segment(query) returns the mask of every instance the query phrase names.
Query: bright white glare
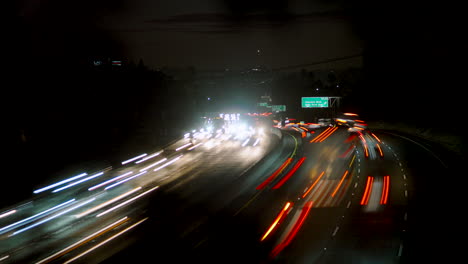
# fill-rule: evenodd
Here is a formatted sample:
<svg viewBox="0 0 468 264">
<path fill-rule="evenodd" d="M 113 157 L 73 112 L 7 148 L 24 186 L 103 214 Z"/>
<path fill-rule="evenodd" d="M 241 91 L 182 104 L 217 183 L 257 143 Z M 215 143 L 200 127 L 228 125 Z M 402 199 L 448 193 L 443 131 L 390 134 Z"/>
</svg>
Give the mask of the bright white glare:
<svg viewBox="0 0 468 264">
<path fill-rule="evenodd" d="M 129 203 L 130 203 L 135 200 L 140 198 L 145 195 L 153 191 L 154 190 L 159 188 L 159 186 L 156 186 L 151 189 L 140 194 L 134 197 L 119 204 L 103 212 L 102 212 L 95 217 L 99 217 L 117 209 Z"/>
<path fill-rule="evenodd" d="M 141 189 L 143 187 L 138 187 L 136 188 L 131 190 L 112 199 L 98 205 L 80 214 L 76 215 L 76 218 L 80 218 L 91 213 L 104 207 L 128 196 Z"/>
<path fill-rule="evenodd" d="M 188 138 L 190 135 L 190 133 L 185 133 L 184 136 L 184 138 Z"/>
<path fill-rule="evenodd" d="M 147 155 L 145 152 L 144 154 L 142 154 L 133 158 L 127 160 L 122 162 L 122 166 L 123 165 L 125 164 L 133 161 L 143 157 Z"/>
<path fill-rule="evenodd" d="M 107 190 L 123 183 L 140 176 L 146 173 L 147 173 L 147 171 L 143 171 L 143 172 L 137 174 L 133 176 L 127 178 L 123 180 L 117 182 L 113 184 L 106 187 L 105 190 Z"/>
<path fill-rule="evenodd" d="M 197 147 L 203 144 L 204 143 L 199 143 L 187 149 L 190 150 L 195 149 Z"/>
<path fill-rule="evenodd" d="M 133 173 L 133 171 L 131 171 L 129 172 L 124 174 L 113 178 L 111 179 L 96 185 L 92 187 L 88 188 L 88 191 L 91 191 L 103 186 L 107 184 L 115 181 L 120 179 Z"/>
<path fill-rule="evenodd" d="M 87 175 L 87 173 L 83 173 L 78 175 L 67 179 L 56 183 L 42 188 L 34 191 L 34 194 L 38 194 L 39 193 L 55 187 L 60 185 L 74 180 L 85 176 Z"/>
<path fill-rule="evenodd" d="M 85 205 L 95 200 L 95 198 L 92 198 L 82 203 L 72 207 L 59 213 L 55 215 L 40 221 L 33 224 L 22 229 L 15 231 L 13 234 L 9 235 L 9 237 L 13 236 L 28 230 L 32 228 L 42 224 L 51 220 L 67 213 Z"/>
<path fill-rule="evenodd" d="M 243 142 L 242 147 L 245 147 L 248 143 L 250 140 L 250 138 L 248 138 Z"/>
<path fill-rule="evenodd" d="M 128 227 L 114 235 L 103 241 L 91 248 L 66 261 L 64 264 L 67 264 L 74 261 L 79 258 L 100 247 L 110 241 L 114 239 L 132 229 L 148 219 L 148 217 L 147 217 Z"/>
<path fill-rule="evenodd" d="M 187 147 L 188 146 L 192 144 L 190 143 L 186 143 L 188 144 L 184 144 L 183 146 L 176 148 L 175 152 L 176 151 L 178 151 L 182 149 Z"/>
<path fill-rule="evenodd" d="M 140 169 L 140 172 L 146 171 L 151 168 L 167 160 L 167 158 L 164 158 L 160 160 L 142 169 Z"/>
<path fill-rule="evenodd" d="M 104 172 L 101 172 L 93 175 L 80 180 L 67 185 L 57 189 L 51 192 L 55 193 L 68 188 L 78 184 L 89 180 L 100 176 L 104 174 Z"/>
<path fill-rule="evenodd" d="M 68 252 L 77 246 L 88 241 L 89 240 L 110 229 L 113 228 L 118 225 L 122 222 L 127 220 L 127 216 L 105 227 L 86 237 L 67 247 L 53 254 L 48 257 L 37 262 L 35 263 L 38 264 L 45 263 L 50 261 L 50 260 L 54 259 L 58 256 L 59 256 Z"/>
<path fill-rule="evenodd" d="M 10 257 L 8 256 L 10 255 L 6 255 L 1 257 L 0 256 L 0 261 L 2 261 Z"/>
<path fill-rule="evenodd" d="M 135 164 L 138 164 L 142 162 L 157 156 L 161 154 L 164 150 L 160 150 L 162 151 L 159 151 L 156 153 L 150 155 L 140 160 L 135 162 Z"/>
<path fill-rule="evenodd" d="M 71 199 L 71 200 L 65 202 L 57 205 L 42 212 L 29 217 L 11 224 L 7 226 L 0 228 L 0 234 L 2 234 L 4 230 L 10 229 L 10 228 L 33 219 L 37 217 L 47 213 L 56 209 L 64 206 L 75 201 L 75 199 Z"/>
<path fill-rule="evenodd" d="M 1 213 L 0 215 L 0 219 L 15 213 L 18 211 L 16 210 L 11 210 L 4 213 Z"/>
<path fill-rule="evenodd" d="M 183 155 L 181 155 L 179 156 L 159 167 L 153 170 L 156 171 L 157 171 L 171 164 L 180 159 Z"/>
</svg>

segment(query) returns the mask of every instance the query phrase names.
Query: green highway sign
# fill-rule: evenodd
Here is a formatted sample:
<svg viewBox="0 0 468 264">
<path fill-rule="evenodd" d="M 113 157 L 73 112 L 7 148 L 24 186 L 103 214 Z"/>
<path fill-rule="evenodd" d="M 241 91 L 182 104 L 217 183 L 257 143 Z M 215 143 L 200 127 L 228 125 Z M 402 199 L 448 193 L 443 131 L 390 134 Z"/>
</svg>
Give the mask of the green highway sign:
<svg viewBox="0 0 468 264">
<path fill-rule="evenodd" d="M 301 104 L 302 108 L 325 108 L 329 107 L 328 103 L 329 101 L 329 97 L 302 97 L 301 100 Z"/>
<path fill-rule="evenodd" d="M 272 105 L 271 108 L 273 109 L 270 109 L 274 112 L 285 112 L 286 110 L 286 105 Z"/>
</svg>

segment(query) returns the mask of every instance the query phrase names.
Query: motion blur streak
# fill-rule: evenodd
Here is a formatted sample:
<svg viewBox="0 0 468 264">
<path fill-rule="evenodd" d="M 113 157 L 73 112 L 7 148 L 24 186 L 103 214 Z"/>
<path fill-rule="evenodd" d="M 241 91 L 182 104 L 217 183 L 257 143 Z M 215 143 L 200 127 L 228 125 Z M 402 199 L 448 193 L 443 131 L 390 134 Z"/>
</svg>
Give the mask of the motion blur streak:
<svg viewBox="0 0 468 264">
<path fill-rule="evenodd" d="M 10 255 L 6 255 L 1 257 L 0 256 L 0 261 L 2 261 L 10 257 L 8 256 Z"/>
<path fill-rule="evenodd" d="M 364 193 L 360 203 L 362 205 L 366 205 L 368 203 L 370 196 L 370 191 L 372 187 L 374 177 L 368 176 Z"/>
<path fill-rule="evenodd" d="M 268 235 L 269 235 L 286 213 L 291 205 L 293 204 L 289 202 L 286 203 L 286 204 L 279 214 L 276 218 L 272 225 L 270 227 L 261 239 L 262 242 Z"/>
<path fill-rule="evenodd" d="M 309 142 L 312 143 L 317 142 L 321 138 L 333 128 L 330 127 L 328 127 L 313 139 Z"/>
<path fill-rule="evenodd" d="M 389 176 L 387 175 L 388 176 L 384 176 L 384 181 L 382 193 L 381 197 L 380 204 L 386 204 L 388 199 L 389 187 Z"/>
<path fill-rule="evenodd" d="M 17 212 L 17 210 L 11 210 L 6 212 L 1 214 L 0 215 L 0 219 L 13 214 Z"/>
<path fill-rule="evenodd" d="M 144 168 L 140 169 L 140 172 L 147 171 L 148 169 L 153 167 L 167 160 L 167 158 L 164 158 Z"/>
<path fill-rule="evenodd" d="M 64 180 L 56 183 L 39 189 L 34 191 L 34 192 L 32 193 L 37 194 L 39 193 L 55 187 L 61 185 L 79 178 L 83 177 L 87 175 L 87 173 L 83 173 L 78 175 Z"/>
<path fill-rule="evenodd" d="M 70 259 L 63 263 L 66 264 L 72 262 L 83 256 L 96 249 L 112 240 L 125 233 L 137 226 L 148 219 L 148 217 L 147 217 L 132 225 L 123 230 L 107 239 L 93 247 L 87 250 L 71 259 Z"/>
<path fill-rule="evenodd" d="M 375 134 L 371 133 L 372 136 L 380 143 L 381 143 L 381 141 Z"/>
<path fill-rule="evenodd" d="M 353 145 L 350 145 L 348 149 L 341 155 L 340 154 L 340 158 L 344 158 L 348 156 L 350 154 L 354 147 Z"/>
<path fill-rule="evenodd" d="M 175 151 L 178 151 L 187 147 L 193 143 L 188 143 L 184 145 L 177 148 L 176 149 Z"/>
<path fill-rule="evenodd" d="M 119 185 L 123 183 L 138 177 L 146 173 L 147 173 L 147 171 L 143 171 L 143 172 L 137 174 L 120 181 L 117 182 L 113 184 L 106 187 L 105 190 L 107 190 L 114 187 Z"/>
<path fill-rule="evenodd" d="M 322 139 L 321 138 L 319 142 L 323 142 L 323 141 L 334 133 L 338 128 L 339 127 L 334 127 L 333 129 L 332 127 L 332 131 L 331 129 Z"/>
<path fill-rule="evenodd" d="M 133 171 L 131 171 L 129 172 L 124 174 L 113 178 L 109 180 L 96 185 L 92 187 L 88 188 L 88 191 L 91 191 L 103 186 L 109 183 L 116 181 L 129 175 L 133 173 Z"/>
<path fill-rule="evenodd" d="M 345 178 L 348 173 L 348 170 L 346 170 L 342 177 L 340 181 L 331 195 L 331 197 L 334 197 L 337 192 L 341 186 Z"/>
<path fill-rule="evenodd" d="M 323 176 L 325 171 L 322 171 L 322 172 L 312 185 L 309 187 L 303 195 L 302 198 L 305 198 L 307 195 L 319 181 Z"/>
<path fill-rule="evenodd" d="M 254 146 L 255 146 L 260 142 L 260 138 L 257 138 L 253 145 Z"/>
<path fill-rule="evenodd" d="M 203 144 L 204 143 L 199 143 L 187 149 L 190 150 L 195 149 L 197 147 Z"/>
<path fill-rule="evenodd" d="M 156 186 L 149 190 L 132 198 L 113 207 L 97 215 L 96 217 L 99 217 L 108 213 L 125 205 L 132 202 L 133 201 L 140 198 L 145 195 L 158 188 L 160 187 L 158 186 Z"/>
<path fill-rule="evenodd" d="M 120 195 L 112 199 L 98 205 L 80 214 L 76 215 L 76 218 L 80 218 L 93 212 L 102 208 L 119 200 L 124 198 L 141 189 L 143 187 L 138 187 L 130 191 Z"/>
<path fill-rule="evenodd" d="M 279 244 L 272 250 L 271 255 L 273 257 L 277 256 L 286 246 L 288 246 L 293 239 L 297 234 L 304 222 L 307 216 L 308 215 L 313 203 L 312 201 L 308 201 L 304 206 L 301 211 L 301 213 L 299 217 L 295 223 L 293 227 L 284 240 Z"/>
<path fill-rule="evenodd" d="M 7 226 L 0 228 L 0 234 L 4 233 L 2 231 L 6 230 L 10 228 L 38 217 L 42 215 L 47 213 L 64 206 L 71 203 L 75 201 L 75 199 L 72 199 L 57 205 L 42 212 L 29 217 L 22 220 L 16 222 Z"/>
<path fill-rule="evenodd" d="M 55 193 L 68 188 L 74 186 L 78 184 L 89 180 L 100 176 L 104 174 L 104 172 L 101 172 L 93 175 L 80 180 L 69 184 L 60 188 L 54 190 L 51 192 Z"/>
<path fill-rule="evenodd" d="M 36 263 L 36 264 L 40 264 L 49 262 L 55 259 L 68 253 L 73 250 L 90 241 L 96 238 L 122 224 L 129 220 L 127 216 L 125 216 L 125 217 L 103 228 L 88 236 L 61 250 L 48 257 L 37 262 Z"/>
<path fill-rule="evenodd" d="M 175 162 L 180 159 L 183 155 L 181 155 L 177 157 L 161 166 L 153 170 L 156 171 L 157 171 Z"/>
<path fill-rule="evenodd" d="M 162 150 L 160 151 L 159 151 L 155 153 L 145 157 L 142 159 L 135 162 L 135 164 L 138 164 L 142 162 L 155 157 L 159 155 L 164 151 Z"/>
<path fill-rule="evenodd" d="M 286 166 L 288 166 L 291 161 L 292 163 L 292 158 L 288 158 L 274 173 L 261 184 L 256 187 L 257 190 L 261 190 L 262 189 L 267 185 L 279 174 L 284 170 Z"/>
<path fill-rule="evenodd" d="M 384 155 L 382 150 L 379 144 L 376 144 L 376 148 L 377 147 L 379 151 L 379 154 L 382 158 L 383 156 Z"/>
<path fill-rule="evenodd" d="M 19 230 L 14 232 L 13 234 L 9 235 L 9 237 L 13 236 L 28 230 L 42 224 L 47 222 L 60 216 L 72 211 L 89 203 L 95 200 L 95 198 L 92 198 L 88 200 L 72 207 L 57 214 L 45 219 L 35 223 L 31 225 Z"/>
<path fill-rule="evenodd" d="M 124 165 L 128 163 L 141 158 L 146 156 L 147 154 L 148 153 L 143 153 L 145 154 L 142 154 L 133 158 L 123 161 L 121 164 Z"/>
<path fill-rule="evenodd" d="M 304 161 L 305 159 L 305 157 L 302 157 L 288 173 L 275 185 L 274 185 L 272 189 L 277 189 L 281 187 L 293 174 L 297 171 Z"/>
</svg>

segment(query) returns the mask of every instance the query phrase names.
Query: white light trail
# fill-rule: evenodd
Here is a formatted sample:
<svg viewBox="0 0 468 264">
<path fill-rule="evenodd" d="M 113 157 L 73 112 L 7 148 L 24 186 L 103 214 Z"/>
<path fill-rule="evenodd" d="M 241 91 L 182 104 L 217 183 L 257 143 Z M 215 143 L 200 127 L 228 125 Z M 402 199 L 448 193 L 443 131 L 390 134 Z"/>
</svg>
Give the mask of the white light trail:
<svg viewBox="0 0 468 264">
<path fill-rule="evenodd" d="M 98 205 L 80 214 L 76 215 L 76 218 L 80 218 L 91 213 L 96 211 L 106 206 L 115 202 L 128 196 L 141 189 L 143 187 L 138 187 L 130 191 L 120 195 L 112 199 Z"/>
<path fill-rule="evenodd" d="M 158 186 L 156 186 L 149 190 L 136 196 L 109 209 L 103 212 L 102 212 L 95 217 L 99 217 L 108 213 L 125 205 L 132 202 L 133 201 L 140 198 L 141 197 L 158 188 L 160 187 Z"/>
<path fill-rule="evenodd" d="M 184 145 L 177 148 L 176 149 L 175 151 L 179 151 L 179 150 L 183 149 L 192 144 L 193 143 L 186 143 L 188 144 L 184 144 Z"/>
<path fill-rule="evenodd" d="M 190 150 L 195 149 L 197 147 L 203 144 L 204 143 L 199 143 L 187 149 Z"/>
<path fill-rule="evenodd" d="M 17 212 L 17 210 L 11 210 L 0 214 L 0 219 L 13 214 Z"/>
<path fill-rule="evenodd" d="M 13 236 L 28 230 L 32 228 L 47 222 L 58 217 L 76 209 L 85 205 L 95 200 L 95 198 L 91 198 L 91 199 L 72 207 L 59 213 L 55 215 L 40 221 L 35 223 L 31 225 L 16 231 L 12 234 L 8 236 L 10 237 Z"/>
<path fill-rule="evenodd" d="M 135 162 L 135 164 L 138 164 L 142 162 L 155 157 L 161 154 L 164 150 L 160 150 L 162 151 L 159 151 L 155 153 L 145 157 L 142 159 Z"/>
<path fill-rule="evenodd" d="M 141 158 L 147 156 L 147 153 L 143 153 L 145 154 L 142 154 L 133 158 L 126 160 L 122 162 L 122 165 L 124 165 L 128 163 Z"/>
<path fill-rule="evenodd" d="M 6 255 L 1 257 L 0 256 L 0 261 L 2 261 L 10 257 L 8 256 L 10 255 Z"/>
<path fill-rule="evenodd" d="M 113 178 L 104 182 L 103 182 L 92 187 L 88 188 L 88 191 L 91 191 L 103 186 L 109 183 L 116 181 L 129 175 L 133 173 L 133 171 L 131 171 L 129 172 L 124 174 Z"/>
<path fill-rule="evenodd" d="M 254 146 L 255 146 L 259 143 L 260 139 L 261 138 L 257 138 L 253 145 Z"/>
<path fill-rule="evenodd" d="M 97 236 L 108 229 L 112 228 L 117 225 L 124 221 L 126 221 L 128 217 L 127 216 L 105 227 L 86 237 L 67 247 L 53 254 L 48 257 L 37 262 L 36 263 L 36 264 L 40 264 L 45 263 L 63 254 L 65 254 L 76 247 L 92 238 Z"/>
<path fill-rule="evenodd" d="M 146 173 L 147 173 L 147 171 L 143 171 L 143 172 L 137 174 L 133 176 L 127 178 L 123 180 L 117 182 L 113 184 L 106 187 L 105 190 L 107 190 L 123 183 L 140 176 Z"/>
<path fill-rule="evenodd" d="M 248 143 L 250 140 L 250 138 L 248 138 L 243 142 L 242 147 L 245 147 Z"/>
<path fill-rule="evenodd" d="M 34 191 L 34 194 L 38 194 L 39 193 L 55 187 L 60 185 L 77 179 L 83 177 L 87 175 L 87 173 L 83 173 L 78 175 L 64 180 L 56 183 L 39 189 Z"/>
<path fill-rule="evenodd" d="M 7 230 L 13 227 L 21 224 L 28 221 L 47 213 L 56 209 L 64 206 L 75 201 L 75 199 L 71 199 L 71 200 L 65 202 L 57 205 L 42 212 L 29 217 L 11 224 L 7 226 L 0 228 L 0 234 L 4 233 L 3 231 Z"/>
<path fill-rule="evenodd" d="M 140 169 L 140 172 L 146 171 L 151 168 L 167 160 L 167 158 L 164 158 L 160 160 L 142 169 Z"/>
<path fill-rule="evenodd" d="M 183 155 L 181 155 L 179 156 L 159 167 L 153 170 L 156 171 L 157 171 L 171 164 L 180 159 Z"/>
<path fill-rule="evenodd" d="M 147 217 L 130 226 L 116 234 L 103 241 L 100 243 L 89 249 L 70 259 L 63 263 L 66 264 L 67 264 L 76 260 L 81 257 L 98 248 L 112 240 L 123 234 L 137 226 L 148 219 L 148 217 Z"/>
<path fill-rule="evenodd" d="M 104 174 L 104 172 L 101 172 L 93 175 L 80 180 L 69 184 L 65 186 L 59 188 L 52 191 L 52 193 L 55 193 L 68 188 L 74 186 L 78 184 L 89 180 L 100 176 Z"/>
</svg>

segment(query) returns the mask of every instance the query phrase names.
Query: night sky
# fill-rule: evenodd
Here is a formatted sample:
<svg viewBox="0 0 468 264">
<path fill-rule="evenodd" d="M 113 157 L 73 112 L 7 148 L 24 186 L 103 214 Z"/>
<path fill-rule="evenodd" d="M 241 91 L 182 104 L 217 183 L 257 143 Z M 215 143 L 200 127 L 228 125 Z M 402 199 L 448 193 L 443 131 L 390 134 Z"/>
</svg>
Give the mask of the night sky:
<svg viewBox="0 0 468 264">
<path fill-rule="evenodd" d="M 36 69 L 46 72 L 48 68 L 73 70 L 90 63 L 97 58 L 105 58 L 140 61 L 152 69 L 168 67 L 194 67 L 198 70 L 246 69 L 259 65 L 272 69 L 309 64 L 351 56 L 356 59 L 348 60 L 349 66 L 361 67 L 364 74 L 364 81 L 359 88 L 356 105 L 365 106 L 375 113 L 412 119 L 422 117 L 426 121 L 432 121 L 434 117 L 455 122 L 465 112 L 463 106 L 464 99 L 460 95 L 462 84 L 459 64 L 462 50 L 459 8 L 449 1 L 409 1 L 279 0 L 206 0 L 194 1 L 172 0 L 88 0 L 72 1 L 50 0 L 21 0 L 11 7 L 12 15 L 5 31 L 3 63 L 10 66 L 3 72 L 24 91 L 36 91 L 34 85 L 26 84 L 21 87 L 21 81 L 50 78 Z M 13 90 L 14 96 L 18 96 L 18 90 Z"/>
<path fill-rule="evenodd" d="M 135 60 L 143 59 L 146 64 L 153 68 L 194 66 L 201 69 L 243 69 L 259 64 L 274 68 L 314 62 L 362 53 L 363 47 L 362 40 L 357 36 L 352 24 L 352 11 L 340 1 L 275 0 L 271 1 L 259 0 L 203 0 L 197 1 L 175 0 L 145 0 L 89 1 L 23 0 L 16 10 L 16 24 L 21 32 L 14 30 L 12 34 L 29 42 L 25 48 L 32 56 L 41 56 L 50 55 L 64 58 L 82 55 L 97 55 L 120 56 Z"/>
</svg>

